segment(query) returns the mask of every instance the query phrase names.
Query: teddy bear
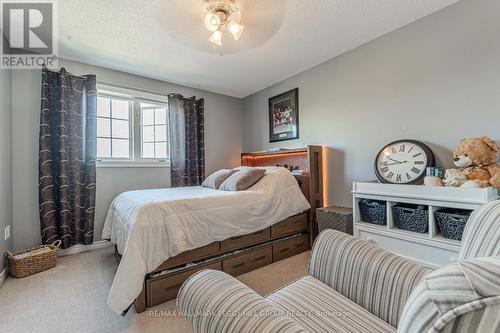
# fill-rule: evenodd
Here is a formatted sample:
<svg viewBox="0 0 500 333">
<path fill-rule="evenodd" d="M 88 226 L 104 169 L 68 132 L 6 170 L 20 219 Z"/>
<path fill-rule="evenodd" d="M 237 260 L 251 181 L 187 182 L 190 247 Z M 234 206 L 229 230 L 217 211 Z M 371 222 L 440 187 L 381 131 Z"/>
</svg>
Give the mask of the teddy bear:
<svg viewBox="0 0 500 333">
<path fill-rule="evenodd" d="M 454 163 L 460 173 L 463 173 L 467 180 L 462 183 L 463 178 L 454 171 L 450 172 L 449 178 L 459 178 L 457 182 L 453 181 L 445 182 L 448 186 L 475 187 L 487 187 L 491 186 L 500 190 L 500 165 L 497 161 L 499 156 L 499 147 L 496 142 L 487 137 L 483 136 L 478 138 L 469 138 L 461 140 L 457 148 L 454 153 Z"/>
</svg>

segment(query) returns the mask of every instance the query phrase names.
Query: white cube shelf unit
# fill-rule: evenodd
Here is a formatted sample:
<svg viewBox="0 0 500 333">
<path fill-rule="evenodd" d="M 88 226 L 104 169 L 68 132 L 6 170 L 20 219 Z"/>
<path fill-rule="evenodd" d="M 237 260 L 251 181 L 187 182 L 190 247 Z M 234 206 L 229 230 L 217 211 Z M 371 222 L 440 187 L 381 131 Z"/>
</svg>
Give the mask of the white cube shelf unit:
<svg viewBox="0 0 500 333">
<path fill-rule="evenodd" d="M 384 184 L 373 181 L 371 182 L 353 182 L 353 226 L 354 236 L 370 241 L 380 247 L 431 268 L 437 268 L 456 260 L 460 247 L 460 241 L 446 239 L 441 235 L 434 215 L 435 211 L 444 208 L 451 208 L 469 210 L 474 210 L 487 203 L 499 199 L 498 191 L 492 188 L 474 189 L 470 188 L 428 187 L 421 185 L 400 185 Z M 399 203 L 422 205 L 428 207 L 428 233 L 419 233 L 398 229 L 395 223 L 391 207 Z M 386 202 L 387 218 L 386 225 L 377 225 L 360 221 L 359 201 L 363 199 L 377 200 Z"/>
</svg>

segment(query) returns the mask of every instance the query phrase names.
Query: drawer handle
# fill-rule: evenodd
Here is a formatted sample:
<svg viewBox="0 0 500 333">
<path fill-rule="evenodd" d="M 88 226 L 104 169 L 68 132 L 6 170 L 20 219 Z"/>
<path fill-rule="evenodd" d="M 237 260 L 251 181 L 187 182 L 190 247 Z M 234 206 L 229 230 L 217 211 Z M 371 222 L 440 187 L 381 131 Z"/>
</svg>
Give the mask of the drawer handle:
<svg viewBox="0 0 500 333">
<path fill-rule="evenodd" d="M 237 268 L 241 267 L 245 265 L 245 263 L 242 263 L 234 265 L 233 266 L 234 269 Z"/>
<path fill-rule="evenodd" d="M 259 257 L 254 260 L 254 261 L 258 261 L 266 259 L 266 258 L 265 254 L 264 256 Z"/>
<path fill-rule="evenodd" d="M 289 251 L 291 249 L 288 247 L 286 248 L 285 248 L 279 251 L 281 253 Z"/>
</svg>

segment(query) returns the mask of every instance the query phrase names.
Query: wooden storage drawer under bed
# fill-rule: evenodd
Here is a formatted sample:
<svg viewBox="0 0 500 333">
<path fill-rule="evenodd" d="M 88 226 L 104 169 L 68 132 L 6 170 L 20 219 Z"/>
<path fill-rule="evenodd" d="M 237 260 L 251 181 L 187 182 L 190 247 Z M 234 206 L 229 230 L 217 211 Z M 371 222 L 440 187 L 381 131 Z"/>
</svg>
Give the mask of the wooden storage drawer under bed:
<svg viewBox="0 0 500 333">
<path fill-rule="evenodd" d="M 164 270 L 194 261 L 198 259 L 206 258 L 218 254 L 220 250 L 220 242 L 214 242 L 210 244 L 196 249 L 195 249 L 181 253 L 178 255 L 169 259 L 161 264 L 154 272 L 160 272 Z"/>
<path fill-rule="evenodd" d="M 256 269 L 270 264 L 273 262 L 272 250 L 272 246 L 270 245 L 263 248 L 260 248 L 247 253 L 228 258 L 223 260 L 223 271 L 231 275 L 236 276 Z"/>
<path fill-rule="evenodd" d="M 202 264 L 187 270 L 169 275 L 157 277 L 146 281 L 147 287 L 147 307 L 151 307 L 160 304 L 177 297 L 177 293 L 184 282 L 192 275 L 201 270 L 205 269 L 222 270 L 222 262 L 219 261 L 214 263 Z"/>
<path fill-rule="evenodd" d="M 275 262 L 309 250 L 309 234 L 305 234 L 300 236 L 291 238 L 274 244 L 272 247 L 273 253 L 273 261 Z"/>
<path fill-rule="evenodd" d="M 245 247 L 251 245 L 261 243 L 270 240 L 271 237 L 270 232 L 270 228 L 268 228 L 246 235 L 238 236 L 230 238 L 221 242 L 221 251 L 223 252 Z"/>
<path fill-rule="evenodd" d="M 308 213 L 303 214 L 295 215 L 283 221 L 271 226 L 271 237 L 274 238 L 291 234 L 299 232 L 306 231 L 308 227 Z"/>
</svg>

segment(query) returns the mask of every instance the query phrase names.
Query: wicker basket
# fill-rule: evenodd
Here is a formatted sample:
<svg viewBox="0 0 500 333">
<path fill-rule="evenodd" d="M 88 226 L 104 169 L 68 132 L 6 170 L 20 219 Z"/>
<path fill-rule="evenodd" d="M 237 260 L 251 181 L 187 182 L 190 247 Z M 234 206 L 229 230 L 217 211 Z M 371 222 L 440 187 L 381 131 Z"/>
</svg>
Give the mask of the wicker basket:
<svg viewBox="0 0 500 333">
<path fill-rule="evenodd" d="M 47 270 L 56 266 L 57 253 L 58 249 L 61 244 L 61 240 L 58 240 L 49 245 L 43 245 L 24 250 L 13 252 L 7 251 L 6 256 L 8 261 L 9 274 L 16 278 L 21 278 Z"/>
<path fill-rule="evenodd" d="M 428 233 L 428 221 L 429 219 L 427 206 L 423 206 L 412 204 L 407 204 L 401 203 L 392 207 L 392 209 L 396 227 L 402 230 L 421 233 Z"/>
<path fill-rule="evenodd" d="M 386 202 L 382 201 L 374 200 L 363 199 L 359 203 L 361 221 L 364 222 L 379 225 L 387 225 L 386 212 L 387 212 L 386 207 Z"/>
<path fill-rule="evenodd" d="M 319 232 L 326 229 L 332 229 L 348 233 L 352 235 L 353 221 L 352 208 L 340 207 L 333 206 L 331 207 L 324 207 L 316 209 L 316 218 Z"/>
<path fill-rule="evenodd" d="M 453 209 L 444 209 L 435 212 L 435 218 L 438 224 L 438 226 L 442 234 L 442 236 L 446 238 L 460 241 L 466 224 L 472 212 L 472 211 Z"/>
</svg>

